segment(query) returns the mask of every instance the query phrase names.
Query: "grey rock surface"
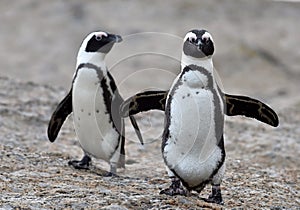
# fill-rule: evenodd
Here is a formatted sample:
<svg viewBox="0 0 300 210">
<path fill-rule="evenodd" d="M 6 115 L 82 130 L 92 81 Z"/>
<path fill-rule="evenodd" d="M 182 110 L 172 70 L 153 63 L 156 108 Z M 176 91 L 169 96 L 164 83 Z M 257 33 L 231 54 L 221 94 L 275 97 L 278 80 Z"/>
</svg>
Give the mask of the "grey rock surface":
<svg viewBox="0 0 300 210">
<path fill-rule="evenodd" d="M 159 112 L 151 114 L 141 114 L 137 117 L 146 138 L 146 144 L 144 148 L 139 145 L 131 126 L 127 126 L 127 141 L 126 145 L 127 157 L 126 170 L 119 170 L 119 177 L 102 177 L 109 165 L 98 160 L 94 160 L 91 170 L 85 171 L 77 171 L 67 165 L 68 160 L 81 157 L 82 153 L 75 137 L 71 118 L 66 121 L 56 142 L 51 144 L 47 139 L 46 132 L 48 120 L 59 99 L 63 96 L 64 91 L 60 89 L 32 83 L 26 83 L 2 77 L 0 81 L 0 140 L 1 159 L 0 172 L 0 189 L 1 193 L 0 208 L 7 209 L 15 208 L 30 209 L 69 208 L 75 209 L 88 208 L 128 209 L 143 208 L 222 208 L 219 206 L 206 203 L 202 200 L 209 195 L 209 186 L 200 194 L 193 193 L 190 197 L 159 195 L 159 191 L 168 186 L 169 182 L 160 153 L 160 135 L 162 127 L 163 114 Z M 249 208 L 293 208 L 299 207 L 299 151 L 300 147 L 299 138 L 300 100 L 296 104 L 287 109 L 278 110 L 281 122 L 280 127 L 272 128 L 256 121 L 240 117 L 227 118 L 226 125 L 227 169 L 222 188 L 226 208 L 240 207 Z"/>
</svg>

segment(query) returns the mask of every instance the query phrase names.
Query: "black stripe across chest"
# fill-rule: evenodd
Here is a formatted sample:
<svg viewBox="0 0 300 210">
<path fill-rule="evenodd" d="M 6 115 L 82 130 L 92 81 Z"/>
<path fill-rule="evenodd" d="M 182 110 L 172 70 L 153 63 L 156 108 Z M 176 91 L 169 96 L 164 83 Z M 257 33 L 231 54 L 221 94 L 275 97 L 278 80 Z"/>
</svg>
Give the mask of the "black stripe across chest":
<svg viewBox="0 0 300 210">
<path fill-rule="evenodd" d="M 109 72 L 106 72 L 106 75 L 104 75 L 103 71 L 100 67 L 90 63 L 83 63 L 78 66 L 77 70 L 73 79 L 73 86 L 75 80 L 78 79 L 78 72 L 83 68 L 87 68 L 95 70 L 97 74 L 98 79 L 102 94 L 104 102 L 105 107 L 105 111 L 109 116 L 109 121 L 113 123 L 113 127 L 115 127 L 115 116 L 113 116 L 114 109 L 118 110 L 121 102 L 119 102 L 118 97 L 119 96 L 118 92 L 117 87 L 113 78 Z M 93 102 L 91 101 L 91 103 L 95 103 Z"/>
<path fill-rule="evenodd" d="M 163 149 L 166 143 L 167 139 L 171 138 L 170 137 L 170 133 L 169 129 L 171 121 L 171 103 L 173 99 L 174 101 L 174 96 L 178 90 L 183 84 L 184 83 L 188 82 L 190 81 L 185 81 L 189 78 L 184 76 L 188 73 L 192 73 L 197 71 L 204 75 L 204 78 L 208 80 L 204 81 L 203 82 L 204 86 L 200 86 L 199 90 L 203 88 L 204 89 L 211 92 L 213 96 L 212 100 L 213 100 L 214 107 L 213 114 L 214 112 L 215 129 L 217 141 L 221 139 L 223 134 L 223 130 L 224 118 L 222 108 L 222 102 L 220 99 L 220 95 L 219 90 L 215 87 L 213 78 L 212 73 L 205 69 L 205 68 L 195 65 L 189 65 L 184 68 L 173 87 L 170 91 L 168 97 L 166 104 L 165 117 L 165 127 L 163 135 L 163 145 L 162 149 Z M 196 93 L 197 95 L 197 91 L 196 89 Z"/>
</svg>

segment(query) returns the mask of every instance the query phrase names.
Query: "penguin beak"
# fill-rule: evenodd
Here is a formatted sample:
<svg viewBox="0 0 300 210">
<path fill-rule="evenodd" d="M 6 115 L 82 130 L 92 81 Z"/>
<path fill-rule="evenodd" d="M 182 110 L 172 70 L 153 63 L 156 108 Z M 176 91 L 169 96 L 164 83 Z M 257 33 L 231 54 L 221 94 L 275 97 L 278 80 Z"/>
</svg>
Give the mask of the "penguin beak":
<svg viewBox="0 0 300 210">
<path fill-rule="evenodd" d="M 117 43 L 121 42 L 122 41 L 122 37 L 120 35 L 110 34 L 109 34 L 108 38 L 110 42 Z"/>
<path fill-rule="evenodd" d="M 199 47 L 201 47 L 202 43 L 203 44 L 201 40 L 202 39 L 197 39 L 197 41 L 195 45 Z"/>
<path fill-rule="evenodd" d="M 115 35 L 115 42 L 118 43 L 122 41 L 123 40 L 121 36 L 119 35 Z"/>
</svg>

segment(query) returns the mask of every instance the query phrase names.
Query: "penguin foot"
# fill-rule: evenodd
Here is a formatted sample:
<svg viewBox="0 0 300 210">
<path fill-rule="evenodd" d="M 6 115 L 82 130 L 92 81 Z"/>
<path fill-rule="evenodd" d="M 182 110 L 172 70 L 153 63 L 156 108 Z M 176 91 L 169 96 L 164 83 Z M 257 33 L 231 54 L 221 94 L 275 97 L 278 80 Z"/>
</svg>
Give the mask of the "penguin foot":
<svg viewBox="0 0 300 210">
<path fill-rule="evenodd" d="M 108 172 L 104 174 L 104 177 L 117 177 L 119 176 L 115 173 L 111 172 Z"/>
<path fill-rule="evenodd" d="M 68 162 L 68 165 L 72 166 L 76 169 L 82 169 L 87 170 L 89 169 L 90 161 L 91 163 L 91 158 L 89 156 L 85 155 L 80 161 L 76 160 L 72 160 Z"/>
<path fill-rule="evenodd" d="M 206 202 L 220 204 L 220 205 L 224 205 L 224 204 L 221 193 L 220 185 L 213 185 L 212 188 L 212 192 L 207 199 L 205 199 Z"/>
<path fill-rule="evenodd" d="M 181 181 L 177 178 L 172 178 L 172 182 L 169 188 L 163 189 L 164 190 L 160 191 L 160 194 L 164 194 L 172 196 L 177 195 L 181 195 L 186 196 L 190 193 L 181 185 Z"/>
<path fill-rule="evenodd" d="M 115 163 L 110 163 L 110 171 L 104 174 L 105 177 L 118 177 L 117 172 L 117 164 Z"/>
<path fill-rule="evenodd" d="M 170 187 L 165 189 L 164 189 L 160 191 L 160 194 L 164 194 L 172 196 L 177 195 L 181 195 L 186 196 L 188 195 L 188 191 L 183 188 L 184 187 L 176 188 L 177 189 Z"/>
</svg>

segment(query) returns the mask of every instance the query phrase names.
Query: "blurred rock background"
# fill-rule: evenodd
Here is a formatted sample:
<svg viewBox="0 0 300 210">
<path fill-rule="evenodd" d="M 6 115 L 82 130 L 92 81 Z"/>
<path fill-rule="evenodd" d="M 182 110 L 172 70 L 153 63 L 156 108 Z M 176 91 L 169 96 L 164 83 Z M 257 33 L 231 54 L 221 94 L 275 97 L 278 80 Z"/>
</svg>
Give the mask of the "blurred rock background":
<svg viewBox="0 0 300 210">
<path fill-rule="evenodd" d="M 69 88 L 74 70 L 77 51 L 83 38 L 90 32 L 98 29 L 120 34 L 126 37 L 135 33 L 154 32 L 170 34 L 171 37 L 158 34 L 152 35 L 152 40 L 147 36 L 135 36 L 126 47 L 117 46 L 108 57 L 108 65 L 112 66 L 121 59 L 136 52 L 147 52 L 166 53 L 180 59 L 181 49 L 181 40 L 171 41 L 176 36 L 182 38 L 188 30 L 195 28 L 204 28 L 211 32 L 216 43 L 215 66 L 222 79 L 225 90 L 232 92 L 253 94 L 271 101 L 269 94 L 273 98 L 292 93 L 298 86 L 294 86 L 300 77 L 300 65 L 299 61 L 300 53 L 300 44 L 298 24 L 300 13 L 300 4 L 274 1 L 233 1 L 229 0 L 221 1 L 179 1 L 163 1 L 155 0 L 150 3 L 142 1 L 133 0 L 125 2 L 119 1 L 56 1 L 44 2 L 31 0 L 17 1 L 2 0 L 0 4 L 0 13 L 1 27 L 0 39 L 2 48 L 0 56 L 0 61 L 2 65 L 1 74 L 22 80 Z M 153 63 L 153 58 L 149 59 L 138 57 L 123 65 L 119 72 L 112 71 L 117 80 L 122 80 L 127 76 L 144 68 L 157 68 Z M 157 73 L 150 76 L 155 80 L 161 80 L 161 75 Z M 180 69 L 172 66 L 169 70 L 176 74 Z M 135 90 L 140 88 L 133 81 L 129 83 Z M 166 86 L 171 84 L 169 79 Z M 128 44 L 123 41 L 122 46 Z"/>
</svg>

